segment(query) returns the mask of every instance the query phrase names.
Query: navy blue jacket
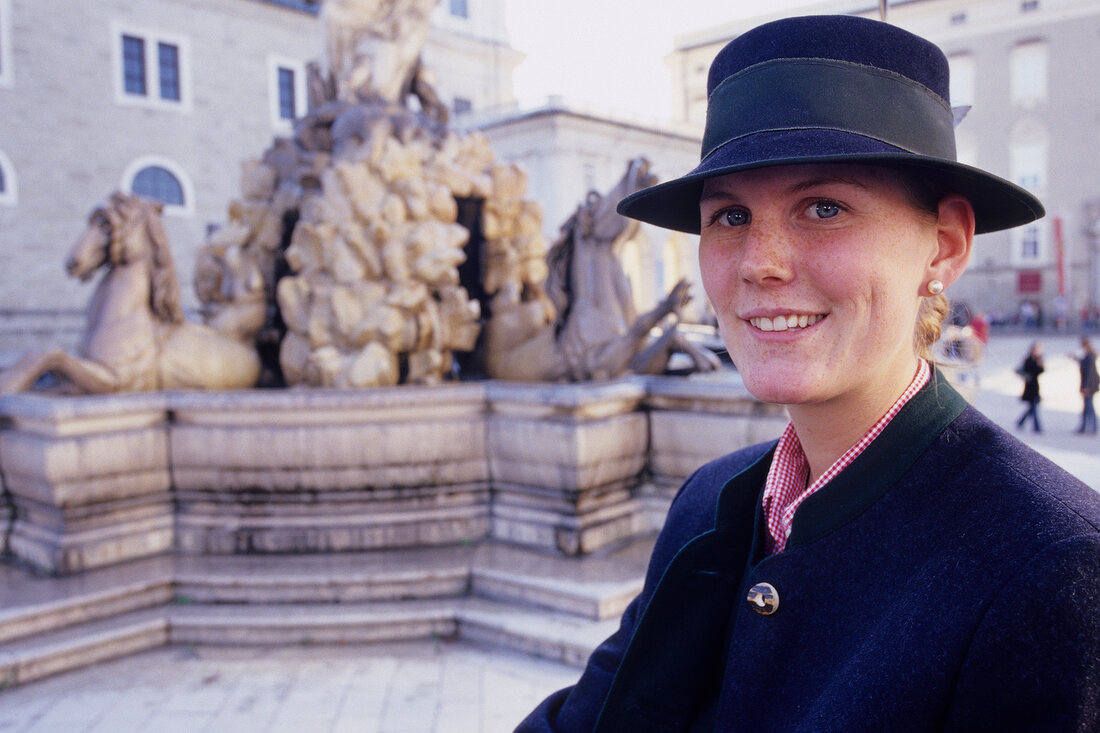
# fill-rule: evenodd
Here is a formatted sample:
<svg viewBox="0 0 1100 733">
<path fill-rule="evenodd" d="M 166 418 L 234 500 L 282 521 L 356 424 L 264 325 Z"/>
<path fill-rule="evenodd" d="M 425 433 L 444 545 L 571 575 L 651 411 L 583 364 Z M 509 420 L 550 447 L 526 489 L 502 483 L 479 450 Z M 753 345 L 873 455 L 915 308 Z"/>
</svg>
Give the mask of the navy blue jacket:
<svg viewBox="0 0 1100 733">
<path fill-rule="evenodd" d="M 763 733 L 886 731 L 1100 731 L 1100 496 L 969 407 L 938 375 L 899 414 L 857 460 L 799 508 L 785 552 L 764 558 L 760 497 L 775 443 L 744 449 L 706 465 L 689 478 L 674 501 L 652 556 L 643 591 L 625 611 L 619 630 L 594 651 L 578 683 L 547 698 L 516 731 L 751 731 Z M 745 601 L 749 588 L 762 581 L 775 586 L 780 604 L 774 615 L 760 615 Z"/>
</svg>

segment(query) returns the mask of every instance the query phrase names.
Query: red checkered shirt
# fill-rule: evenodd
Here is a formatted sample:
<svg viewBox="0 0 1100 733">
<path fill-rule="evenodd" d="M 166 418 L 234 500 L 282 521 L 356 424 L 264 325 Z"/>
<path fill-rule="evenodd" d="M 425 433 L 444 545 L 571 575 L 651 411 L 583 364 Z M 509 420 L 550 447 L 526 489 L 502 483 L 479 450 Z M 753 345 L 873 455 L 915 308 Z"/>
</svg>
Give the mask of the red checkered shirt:
<svg viewBox="0 0 1100 733">
<path fill-rule="evenodd" d="M 762 500 L 768 534 L 767 541 L 768 554 L 777 554 L 785 549 L 794 515 L 801 503 L 852 463 L 882 431 L 910 399 L 930 380 L 931 370 L 927 361 L 920 359 L 915 377 L 900 397 L 868 432 L 829 467 L 815 482 L 808 486 L 809 465 L 792 423 L 789 423 L 779 439 L 766 482 Z"/>
</svg>

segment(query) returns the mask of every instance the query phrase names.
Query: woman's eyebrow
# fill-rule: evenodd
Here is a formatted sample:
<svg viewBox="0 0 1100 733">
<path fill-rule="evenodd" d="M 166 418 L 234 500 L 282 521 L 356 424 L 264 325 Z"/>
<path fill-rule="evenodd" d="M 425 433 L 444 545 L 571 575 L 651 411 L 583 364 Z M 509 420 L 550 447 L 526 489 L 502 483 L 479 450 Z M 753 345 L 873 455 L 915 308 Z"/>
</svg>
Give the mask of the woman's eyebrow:
<svg viewBox="0 0 1100 733">
<path fill-rule="evenodd" d="M 724 190 L 719 189 L 702 193 L 699 201 L 700 205 L 711 203 L 725 203 L 739 200 L 739 197 L 734 194 Z"/>
<path fill-rule="evenodd" d="M 839 184 L 854 186 L 865 190 L 869 190 L 868 186 L 858 179 L 841 176 L 824 175 L 801 181 L 792 185 L 789 190 L 793 193 L 802 192 L 822 185 Z"/>
</svg>

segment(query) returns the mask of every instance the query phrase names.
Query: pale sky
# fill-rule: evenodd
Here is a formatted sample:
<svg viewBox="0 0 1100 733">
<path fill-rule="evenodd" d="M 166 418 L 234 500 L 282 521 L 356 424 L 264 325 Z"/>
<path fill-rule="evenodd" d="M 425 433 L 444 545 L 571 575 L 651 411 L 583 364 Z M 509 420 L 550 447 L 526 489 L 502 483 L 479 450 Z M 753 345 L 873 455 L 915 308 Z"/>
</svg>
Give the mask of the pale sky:
<svg viewBox="0 0 1100 733">
<path fill-rule="evenodd" d="M 516 70 L 514 80 L 522 108 L 542 105 L 550 95 L 561 95 L 572 105 L 591 104 L 596 111 L 620 112 L 644 119 L 658 120 L 666 118 L 669 101 L 669 72 L 663 58 L 672 51 L 674 36 L 781 9 L 820 5 L 820 0 L 767 0 L 763 3 L 742 0 L 540 0 L 507 0 L 508 23 L 512 46 L 527 54 L 527 58 Z"/>
</svg>

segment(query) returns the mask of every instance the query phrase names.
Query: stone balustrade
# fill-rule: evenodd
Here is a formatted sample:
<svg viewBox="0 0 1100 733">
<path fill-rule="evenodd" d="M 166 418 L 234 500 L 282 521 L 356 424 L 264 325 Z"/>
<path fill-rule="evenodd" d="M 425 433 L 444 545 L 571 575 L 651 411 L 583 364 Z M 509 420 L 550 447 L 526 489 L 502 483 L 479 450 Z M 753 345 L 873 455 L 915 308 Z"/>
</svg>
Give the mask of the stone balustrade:
<svg viewBox="0 0 1100 733">
<path fill-rule="evenodd" d="M 785 420 L 782 409 L 756 402 L 735 379 L 633 378 L 580 384 L 521 384 L 495 381 L 353 390 L 310 389 L 147 393 L 78 397 L 25 394 L 0 398 L 0 541 L 17 560 L 43 572 L 61 575 L 172 551 L 187 555 L 338 552 L 475 543 L 488 537 L 564 555 L 585 554 L 655 530 L 678 483 L 704 461 L 745 445 L 776 437 Z"/>
</svg>

